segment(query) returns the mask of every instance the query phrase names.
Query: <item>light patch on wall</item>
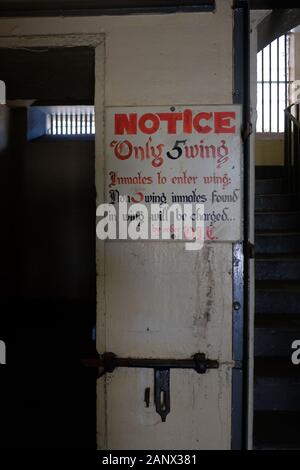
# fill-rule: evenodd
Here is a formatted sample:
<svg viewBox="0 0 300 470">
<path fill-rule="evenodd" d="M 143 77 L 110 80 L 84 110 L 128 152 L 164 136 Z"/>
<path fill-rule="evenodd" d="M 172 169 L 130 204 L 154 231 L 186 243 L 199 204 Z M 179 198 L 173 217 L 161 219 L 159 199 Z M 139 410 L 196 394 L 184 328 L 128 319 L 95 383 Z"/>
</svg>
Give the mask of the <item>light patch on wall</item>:
<svg viewBox="0 0 300 470">
<path fill-rule="evenodd" d="M 1 365 L 5 365 L 6 363 L 6 346 L 4 341 L 0 340 L 0 363 Z"/>
<path fill-rule="evenodd" d="M 278 138 L 260 138 L 257 136 L 255 144 L 255 165 L 278 165 L 280 166 L 284 164 L 284 144 L 283 135 L 278 134 Z"/>
<path fill-rule="evenodd" d="M 0 104 L 2 105 L 6 104 L 6 86 L 4 81 L 0 80 Z"/>
</svg>

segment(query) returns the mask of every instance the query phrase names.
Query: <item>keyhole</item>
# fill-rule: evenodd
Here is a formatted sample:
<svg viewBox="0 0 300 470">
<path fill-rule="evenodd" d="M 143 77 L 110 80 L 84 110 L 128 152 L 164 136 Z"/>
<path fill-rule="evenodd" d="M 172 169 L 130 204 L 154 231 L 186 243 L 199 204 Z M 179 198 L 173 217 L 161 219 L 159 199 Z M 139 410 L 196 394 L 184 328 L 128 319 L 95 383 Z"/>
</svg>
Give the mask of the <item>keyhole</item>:
<svg viewBox="0 0 300 470">
<path fill-rule="evenodd" d="M 148 387 L 145 389 L 144 396 L 144 401 L 147 408 L 149 408 L 150 404 L 150 387 Z"/>
</svg>

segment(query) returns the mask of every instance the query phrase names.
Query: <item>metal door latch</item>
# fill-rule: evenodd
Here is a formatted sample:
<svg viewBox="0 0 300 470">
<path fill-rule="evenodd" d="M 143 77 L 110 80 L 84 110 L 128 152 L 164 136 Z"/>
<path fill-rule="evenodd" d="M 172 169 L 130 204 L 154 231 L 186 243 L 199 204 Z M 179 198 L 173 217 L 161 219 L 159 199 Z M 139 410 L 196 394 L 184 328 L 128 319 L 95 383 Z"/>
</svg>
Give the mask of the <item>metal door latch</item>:
<svg viewBox="0 0 300 470">
<path fill-rule="evenodd" d="M 217 369 L 219 365 L 218 361 L 207 359 L 204 353 L 197 353 L 189 359 L 174 359 L 128 358 L 119 358 L 113 353 L 107 352 L 96 358 L 87 359 L 80 361 L 83 365 L 99 369 L 99 378 L 108 373 L 113 373 L 115 369 L 120 367 L 125 368 L 149 368 L 154 369 L 154 394 L 156 410 L 164 423 L 170 411 L 170 369 L 192 369 L 201 374 L 206 373 L 208 369 Z M 146 400 L 149 404 L 149 391 Z"/>
</svg>

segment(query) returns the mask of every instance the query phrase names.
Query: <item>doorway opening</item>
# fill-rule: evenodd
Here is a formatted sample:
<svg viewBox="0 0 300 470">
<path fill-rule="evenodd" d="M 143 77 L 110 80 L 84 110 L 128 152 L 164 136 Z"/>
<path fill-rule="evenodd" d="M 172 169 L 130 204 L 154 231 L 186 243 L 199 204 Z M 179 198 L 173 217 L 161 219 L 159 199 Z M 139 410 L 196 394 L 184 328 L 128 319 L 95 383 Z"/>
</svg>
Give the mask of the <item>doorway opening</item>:
<svg viewBox="0 0 300 470">
<path fill-rule="evenodd" d="M 257 123 L 255 149 L 256 179 L 255 216 L 255 248 L 256 252 L 255 273 L 254 398 L 254 447 L 258 449 L 299 449 L 300 434 L 298 426 L 300 411 L 298 396 L 300 381 L 299 371 L 291 361 L 293 342 L 300 336 L 300 271 L 299 176 L 299 141 L 300 131 L 299 106 L 294 102 L 298 100 L 292 90 L 299 80 L 297 76 L 298 72 L 300 36 L 299 26 L 290 31 L 280 32 L 259 50 L 257 56 Z M 275 13 L 270 15 L 270 25 Z M 274 31 L 277 23 L 273 20 Z"/>
<path fill-rule="evenodd" d="M 5 119 L 8 123 L 6 136 L 7 144 L 1 155 L 1 197 L 5 229 L 1 235 L 2 258 L 1 273 L 2 286 L 1 299 L 1 338 L 6 344 L 6 366 L 0 370 L 3 377 L 1 391 L 1 447 L 47 448 L 96 448 L 96 384 L 94 372 L 80 366 L 80 359 L 95 353 L 96 295 L 95 213 L 95 145 L 94 100 L 95 54 L 93 47 L 44 47 L 40 48 L 0 49 L 2 77 L 6 84 L 7 104 Z"/>
</svg>

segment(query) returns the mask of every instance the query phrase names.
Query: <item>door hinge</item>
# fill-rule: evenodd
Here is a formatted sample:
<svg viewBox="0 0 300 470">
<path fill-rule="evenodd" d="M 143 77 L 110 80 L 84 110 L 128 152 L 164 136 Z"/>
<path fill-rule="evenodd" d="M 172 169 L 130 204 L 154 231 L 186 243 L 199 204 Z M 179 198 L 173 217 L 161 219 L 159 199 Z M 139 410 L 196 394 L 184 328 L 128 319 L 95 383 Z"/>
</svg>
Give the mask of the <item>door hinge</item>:
<svg viewBox="0 0 300 470">
<path fill-rule="evenodd" d="M 253 130 L 252 122 L 250 121 L 248 121 L 245 126 L 242 130 L 242 139 L 244 143 L 249 137 L 252 134 Z"/>
</svg>

